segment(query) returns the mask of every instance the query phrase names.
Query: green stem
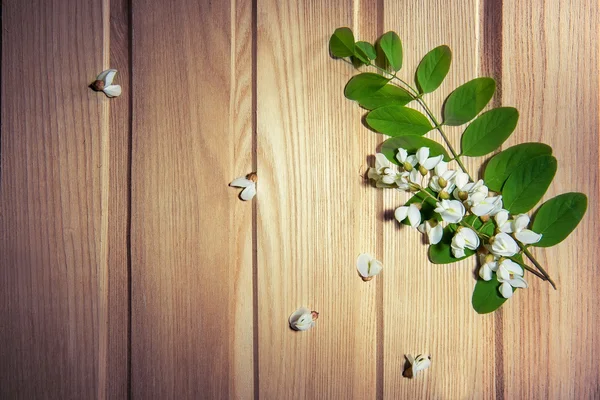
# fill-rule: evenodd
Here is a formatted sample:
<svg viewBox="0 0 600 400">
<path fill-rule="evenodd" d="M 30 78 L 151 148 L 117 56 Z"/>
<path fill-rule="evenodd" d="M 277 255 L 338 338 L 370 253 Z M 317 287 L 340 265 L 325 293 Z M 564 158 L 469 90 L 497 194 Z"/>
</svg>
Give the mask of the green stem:
<svg viewBox="0 0 600 400">
<path fill-rule="evenodd" d="M 425 111 L 435 126 L 435 129 L 439 132 L 453 156 L 456 161 L 459 165 L 463 172 L 467 173 L 471 181 L 474 181 L 466 168 L 460 159 L 460 155 L 456 152 L 451 143 L 449 139 L 442 128 L 441 125 L 427 105 L 421 96 L 423 96 L 418 91 L 409 84 L 400 78 L 395 75 L 397 74 L 391 74 L 387 71 L 379 67 L 372 63 L 368 64 L 373 67 L 382 72 L 392 76 L 391 80 L 392 79 L 396 79 L 409 89 L 413 93 L 409 93 L 421 106 Z"/>
<path fill-rule="evenodd" d="M 526 247 L 517 241 L 518 244 L 523 251 L 523 252 L 535 266 L 544 276 L 545 280 L 547 280 L 552 286 L 556 291 L 558 289 L 557 288 L 554 282 L 545 270 L 539 263 Z"/>
<path fill-rule="evenodd" d="M 537 276 L 541 279 L 543 280 L 547 280 L 545 276 L 539 272 L 525 264 L 521 262 L 520 262 L 513 257 L 509 257 L 509 259 L 518 264 L 526 270 L 533 274 Z"/>
</svg>

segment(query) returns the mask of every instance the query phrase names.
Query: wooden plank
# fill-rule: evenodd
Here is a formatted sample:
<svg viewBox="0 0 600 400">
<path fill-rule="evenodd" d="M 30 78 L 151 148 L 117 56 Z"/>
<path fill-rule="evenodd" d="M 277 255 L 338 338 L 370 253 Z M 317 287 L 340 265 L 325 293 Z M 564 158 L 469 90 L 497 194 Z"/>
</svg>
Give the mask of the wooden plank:
<svg viewBox="0 0 600 400">
<path fill-rule="evenodd" d="M 107 123 L 108 129 L 103 136 L 102 155 L 103 174 L 102 223 L 103 258 L 100 279 L 99 381 L 98 398 L 123 399 L 129 395 L 129 243 L 130 183 L 131 113 L 130 60 L 130 12 L 128 0 L 105 0 L 103 17 L 104 27 L 104 48 L 105 68 L 114 68 L 118 70 L 117 81 L 122 87 L 121 97 L 111 100 Z"/>
<path fill-rule="evenodd" d="M 92 92 L 87 86 L 104 67 L 103 2 L 81 1 L 7 1 L 2 4 L 3 21 L 2 44 L 2 138 L 0 197 L 0 349 L 0 398 L 96 398 L 99 387 L 99 338 L 101 303 L 99 285 L 106 267 L 102 232 L 106 229 L 102 222 L 103 193 L 106 189 L 103 139 L 108 133 L 108 99 L 101 94 Z"/>
<path fill-rule="evenodd" d="M 343 87 L 354 71 L 348 64 L 330 59 L 327 49 L 328 38 L 338 26 L 351 26 L 359 34 L 374 37 L 377 32 L 377 2 L 313 2 L 309 8 L 293 1 L 258 1 L 257 72 L 257 141 L 259 188 L 258 201 L 258 246 L 257 263 L 258 289 L 259 397 L 278 399 L 291 398 L 366 399 L 375 397 L 377 385 L 378 294 L 381 276 L 368 283 L 362 281 L 355 270 L 358 253 L 368 252 L 381 258 L 380 235 L 381 202 L 380 194 L 366 185 L 363 179 L 369 149 L 375 148 L 379 137 L 361 126 L 359 121 L 364 112 L 343 97 Z M 288 325 L 288 316 L 302 305 L 321 312 L 316 327 L 308 332 L 293 332 Z"/>
<path fill-rule="evenodd" d="M 530 288 L 518 295 L 504 311 L 502 333 L 504 360 L 504 398 L 524 398 L 539 397 L 555 399 L 570 398 L 580 399 L 600 397 L 600 373 L 597 367 L 600 343 L 597 336 L 600 318 L 600 299 L 594 277 L 599 255 L 597 233 L 600 228 L 598 194 L 598 55 L 597 42 L 599 9 L 597 2 L 559 0 L 524 2 L 505 0 L 503 4 L 503 101 L 517 107 L 521 112 L 518 130 L 508 144 L 530 141 L 541 141 L 552 146 L 554 155 L 558 160 L 558 169 L 555 179 L 544 199 L 569 191 L 579 191 L 587 194 L 589 200 L 587 217 L 569 238 L 555 247 L 533 251 L 557 283 L 558 291 L 536 279 L 530 279 Z"/>
<path fill-rule="evenodd" d="M 132 397 L 140 398 L 249 398 L 253 392 L 252 204 L 239 201 L 236 190 L 227 187 L 229 181 L 252 170 L 251 7 L 247 1 L 218 2 L 189 0 L 176 2 L 133 1 L 133 95 L 131 265 L 132 281 Z"/>
<path fill-rule="evenodd" d="M 473 274 L 476 268 L 474 258 L 450 265 L 432 265 L 427 258 L 427 248 L 420 234 L 407 226 L 400 226 L 391 216 L 384 224 L 385 261 L 391 272 L 385 276 L 384 301 L 384 394 L 386 398 L 408 398 L 416 395 L 425 398 L 489 398 L 494 396 L 494 346 L 494 316 L 478 316 L 471 308 L 471 296 L 475 280 Z M 439 119 L 444 98 L 455 88 L 480 74 L 478 39 L 480 34 L 478 25 L 479 9 L 477 0 L 449 3 L 434 0 L 416 3 L 398 2 L 385 0 L 384 31 L 393 30 L 398 32 L 403 42 L 405 62 L 399 76 L 412 84 L 417 65 L 425 54 L 436 46 L 447 44 L 453 52 L 453 60 L 449 75 L 439 89 L 423 97 Z M 406 354 L 416 355 L 420 353 L 431 354 L 433 367 L 416 379 L 402 378 Z M 386 191 L 383 207 L 392 215 L 394 209 L 409 199 L 409 194 Z M 455 148 L 459 149 L 461 128 L 444 128 Z M 467 160 L 466 166 L 472 172 L 478 171 L 480 160 Z M 442 143 L 441 136 L 433 130 L 427 136 Z"/>
</svg>

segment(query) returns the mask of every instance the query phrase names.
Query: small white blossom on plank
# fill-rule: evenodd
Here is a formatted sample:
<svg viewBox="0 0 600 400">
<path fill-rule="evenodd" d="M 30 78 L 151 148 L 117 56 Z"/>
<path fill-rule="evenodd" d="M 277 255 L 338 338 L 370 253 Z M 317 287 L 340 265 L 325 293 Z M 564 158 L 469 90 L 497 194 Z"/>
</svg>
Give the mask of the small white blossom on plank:
<svg viewBox="0 0 600 400">
<path fill-rule="evenodd" d="M 382 263 L 367 253 L 363 253 L 358 256 L 357 261 L 357 269 L 364 282 L 365 281 L 369 281 L 375 276 L 380 273 L 383 267 Z"/>
<path fill-rule="evenodd" d="M 305 307 L 301 307 L 289 316 L 289 324 L 291 329 L 298 331 L 305 331 L 315 326 L 315 322 L 319 315 L 319 313 L 315 311 L 312 311 Z"/>
<path fill-rule="evenodd" d="M 403 374 L 405 377 L 412 378 L 416 376 L 418 372 L 430 367 L 431 363 L 431 357 L 426 355 L 420 354 L 414 358 L 409 354 L 405 356 L 410 366 L 405 370 Z"/>
<path fill-rule="evenodd" d="M 97 76 L 96 80 L 90 86 L 93 90 L 98 91 L 102 91 L 108 98 L 116 97 L 120 95 L 122 90 L 120 85 L 113 85 L 113 81 L 117 71 L 116 69 L 109 69 L 102 72 Z"/>
<path fill-rule="evenodd" d="M 256 194 L 256 187 L 257 177 L 256 173 L 251 173 L 244 177 L 237 178 L 230 183 L 229 186 L 241 188 L 245 189 L 241 191 L 239 196 L 241 200 L 247 201 L 252 199 Z"/>
</svg>

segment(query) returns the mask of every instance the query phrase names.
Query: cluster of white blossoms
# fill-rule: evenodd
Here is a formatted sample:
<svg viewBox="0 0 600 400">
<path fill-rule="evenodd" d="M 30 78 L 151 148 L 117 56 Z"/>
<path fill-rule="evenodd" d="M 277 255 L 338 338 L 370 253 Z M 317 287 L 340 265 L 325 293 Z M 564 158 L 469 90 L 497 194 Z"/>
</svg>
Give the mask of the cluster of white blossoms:
<svg viewBox="0 0 600 400">
<path fill-rule="evenodd" d="M 421 207 L 422 203 L 415 202 L 399 207 L 395 211 L 395 218 L 400 222 L 407 220 L 412 227 L 427 235 L 430 244 L 438 244 L 443 236 L 443 224 L 459 224 L 451 241 L 451 250 L 454 257 L 461 258 L 465 256 L 465 249 L 474 251 L 481 248 L 490 253 L 481 264 L 480 275 L 483 280 L 491 280 L 494 272 L 501 283 L 500 292 L 505 298 L 512 296 L 512 288 L 527 287 L 521 266 L 506 257 L 512 257 L 519 253 L 521 247 L 517 242 L 525 245 L 535 243 L 541 239 L 541 235 L 527 229 L 530 221 L 528 215 L 522 214 L 511 217 L 508 211 L 503 208 L 502 196 L 491 192 L 482 179 L 475 182 L 471 181 L 468 173 L 458 170 L 449 169 L 442 155 L 430 156 L 430 149 L 422 146 L 412 155 L 405 149 L 399 148 L 396 157 L 399 164 L 399 168 L 388 160 L 384 154 L 379 153 L 375 155 L 375 167 L 369 169 L 368 176 L 379 188 L 394 188 L 411 192 L 422 192 L 424 203 L 429 196 L 434 201 L 436 217 L 422 222 Z M 493 217 L 496 227 L 494 236 L 487 237 L 462 220 L 469 214 L 479 217 L 484 223 Z M 482 236 L 485 240 L 482 246 Z"/>
</svg>

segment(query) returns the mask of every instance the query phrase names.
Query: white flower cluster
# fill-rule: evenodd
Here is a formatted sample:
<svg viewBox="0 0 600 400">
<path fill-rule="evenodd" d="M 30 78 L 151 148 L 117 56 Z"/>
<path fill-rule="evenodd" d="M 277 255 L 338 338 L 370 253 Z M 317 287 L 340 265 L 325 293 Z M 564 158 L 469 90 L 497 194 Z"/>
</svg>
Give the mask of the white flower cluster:
<svg viewBox="0 0 600 400">
<path fill-rule="evenodd" d="M 493 271 L 501 284 L 500 293 L 507 298 L 511 296 L 513 287 L 527 287 L 521 266 L 515 262 L 503 257 L 512 257 L 521 250 L 517 240 L 524 245 L 535 243 L 541 239 L 541 235 L 527 229 L 530 221 L 528 216 L 524 214 L 511 217 L 508 211 L 503 209 L 502 196 L 491 192 L 483 180 L 471 181 L 467 173 L 459 170 L 448 169 L 448 163 L 444 161 L 442 155 L 430 157 L 430 148 L 420 147 L 415 154 L 409 154 L 406 149 L 399 148 L 396 157 L 399 163 L 400 169 L 391 163 L 384 154 L 378 153 L 375 157 L 375 167 L 369 169 L 368 176 L 379 188 L 393 188 L 413 192 L 421 191 L 424 196 L 430 196 L 436 205 L 435 211 L 441 219 L 434 218 L 422 222 L 421 204 L 415 203 L 399 207 L 395 211 L 395 217 L 400 223 L 406 219 L 412 227 L 427 235 L 429 243 L 436 244 L 440 242 L 443 236 L 443 223 L 460 224 L 451 241 L 451 250 L 454 257 L 461 258 L 465 256 L 465 249 L 474 251 L 480 248 L 481 244 L 480 236 L 487 240 L 483 247 L 489 252 L 492 258 L 483 264 L 480 271 L 481 279 L 491 280 Z M 461 223 L 467 213 L 478 217 L 487 222 L 493 216 L 496 227 L 496 234 L 490 238 L 476 231 L 466 223 Z M 433 194 L 425 192 L 428 187 Z"/>
</svg>

